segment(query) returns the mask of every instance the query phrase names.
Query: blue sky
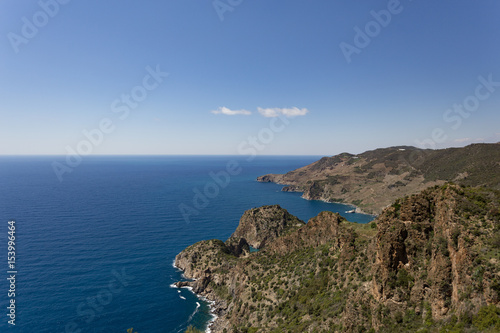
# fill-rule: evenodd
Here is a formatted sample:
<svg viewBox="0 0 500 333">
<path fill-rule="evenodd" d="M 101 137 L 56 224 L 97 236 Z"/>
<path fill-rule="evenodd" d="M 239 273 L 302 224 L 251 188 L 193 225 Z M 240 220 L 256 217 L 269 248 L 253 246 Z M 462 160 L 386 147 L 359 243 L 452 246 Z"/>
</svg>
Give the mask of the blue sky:
<svg viewBox="0 0 500 333">
<path fill-rule="evenodd" d="M 436 147 L 462 146 L 471 142 L 500 142 L 500 3 L 494 0 L 470 1 L 392 0 L 388 1 L 222 0 L 81 1 L 55 0 L 27 1 L 3 0 L 0 5 L 0 154 L 65 154 L 69 151 L 88 154 L 243 154 L 254 148 L 261 154 L 331 155 L 346 151 L 357 153 L 373 148 L 397 145 Z M 149 73 L 157 71 L 157 81 Z M 130 105 L 122 99 L 127 95 Z"/>
</svg>

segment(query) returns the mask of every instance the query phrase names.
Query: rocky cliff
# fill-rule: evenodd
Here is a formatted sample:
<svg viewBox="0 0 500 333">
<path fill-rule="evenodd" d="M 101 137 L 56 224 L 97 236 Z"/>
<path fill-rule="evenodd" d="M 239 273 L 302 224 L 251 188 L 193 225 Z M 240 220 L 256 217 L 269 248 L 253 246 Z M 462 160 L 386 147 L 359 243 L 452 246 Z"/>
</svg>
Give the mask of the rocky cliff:
<svg viewBox="0 0 500 333">
<path fill-rule="evenodd" d="M 372 223 L 364 225 L 349 222 L 336 213 L 324 212 L 301 225 L 278 206 L 266 207 L 245 213 L 238 231 L 225 243 L 215 240 L 200 242 L 182 251 L 176 258 L 176 265 L 184 270 L 186 277 L 198 280 L 179 282 L 177 286 L 191 286 L 198 293 L 216 302 L 216 311 L 219 317 L 211 331 L 218 332 L 391 332 L 470 331 L 500 331 L 500 193 L 492 190 L 446 185 L 426 189 L 418 194 L 397 200 Z M 260 251 L 235 253 L 229 245 L 247 238 L 255 240 L 255 246 L 267 240 Z M 295 228 L 285 231 L 290 220 Z"/>
<path fill-rule="evenodd" d="M 264 248 L 266 244 L 271 242 L 276 238 L 296 230 L 305 224 L 303 221 L 292 215 L 278 205 L 272 206 L 265 206 L 248 210 L 243 215 L 236 230 L 226 242 L 227 245 L 239 244 L 242 239 L 256 249 Z"/>
<path fill-rule="evenodd" d="M 325 157 L 316 162 L 285 174 L 271 174 L 258 177 L 259 182 L 272 182 L 287 185 L 282 191 L 290 191 L 303 192 L 303 197 L 307 199 L 323 200 L 329 202 L 342 202 L 356 205 L 366 212 L 372 214 L 380 214 L 382 210 L 398 198 L 407 195 L 415 194 L 430 186 L 439 185 L 452 181 L 462 185 L 472 186 L 483 185 L 496 189 L 500 189 L 500 143 L 495 144 L 475 144 L 462 148 L 452 148 L 437 150 L 423 149 L 407 146 L 400 146 L 373 150 L 357 155 L 345 153 L 330 157 Z"/>
</svg>

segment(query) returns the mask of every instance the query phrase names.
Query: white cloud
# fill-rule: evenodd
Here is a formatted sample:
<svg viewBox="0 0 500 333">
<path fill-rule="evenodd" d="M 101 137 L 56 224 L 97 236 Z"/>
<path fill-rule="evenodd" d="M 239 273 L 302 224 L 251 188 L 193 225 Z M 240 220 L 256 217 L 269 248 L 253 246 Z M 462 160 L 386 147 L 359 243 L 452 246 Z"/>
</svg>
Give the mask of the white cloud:
<svg viewBox="0 0 500 333">
<path fill-rule="evenodd" d="M 235 115 L 251 115 L 251 112 L 247 110 L 232 110 L 228 108 L 224 107 L 220 107 L 216 110 L 211 111 L 211 113 L 216 114 L 220 114 L 232 116 Z"/>
<path fill-rule="evenodd" d="M 304 108 L 300 109 L 296 107 L 290 108 L 262 108 L 258 107 L 258 112 L 265 117 L 278 117 L 279 115 L 283 115 L 287 117 L 291 117 L 302 116 L 306 115 L 309 111 L 308 109 Z"/>
<path fill-rule="evenodd" d="M 282 115 L 290 118 L 298 116 L 303 116 L 307 114 L 309 110 L 305 108 L 300 109 L 296 107 L 288 108 L 264 108 L 258 107 L 258 111 L 262 116 L 267 117 L 277 117 Z M 211 111 L 211 113 L 216 114 L 221 114 L 230 116 L 239 115 L 251 115 L 252 112 L 244 109 L 238 110 L 232 110 L 226 107 L 220 107 L 216 110 Z"/>
</svg>

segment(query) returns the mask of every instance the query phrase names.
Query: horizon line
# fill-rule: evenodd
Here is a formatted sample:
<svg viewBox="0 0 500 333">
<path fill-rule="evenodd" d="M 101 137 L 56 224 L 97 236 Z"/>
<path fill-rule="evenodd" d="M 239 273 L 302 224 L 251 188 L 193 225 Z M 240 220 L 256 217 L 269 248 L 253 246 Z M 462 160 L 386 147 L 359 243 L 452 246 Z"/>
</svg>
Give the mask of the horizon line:
<svg viewBox="0 0 500 333">
<path fill-rule="evenodd" d="M 92 157 L 101 157 L 124 156 L 122 157 L 131 156 L 142 156 L 146 157 L 148 156 L 152 157 L 173 156 L 234 156 L 247 157 L 251 155 L 231 154 L 101 154 L 79 155 L 57 154 L 0 154 L 0 157 L 62 157 L 71 156 Z M 265 156 L 313 156 L 311 157 L 320 156 L 333 156 L 329 154 L 258 154 L 254 157 Z"/>
<path fill-rule="evenodd" d="M 236 154 L 167 154 L 169 153 L 161 154 L 149 154 L 133 153 L 117 154 L 113 153 L 107 154 L 91 154 L 87 155 L 69 154 L 39 154 L 35 153 L 31 154 L 4 154 L 0 153 L 0 157 L 23 157 L 21 156 L 30 157 L 38 156 L 53 157 L 76 156 L 86 157 L 121 156 L 159 156 L 157 157 L 166 156 L 243 156 L 248 156 L 250 155 Z M 438 150 L 454 148 L 464 148 L 468 146 L 486 144 L 500 144 L 500 140 L 496 142 L 480 142 L 472 143 L 462 146 L 461 145 L 435 148 L 427 147 L 423 148 L 405 144 L 367 149 L 360 153 L 354 153 L 355 156 L 364 152 L 381 149 L 404 147 L 413 148 L 424 150 Z M 264 153 L 255 155 L 255 157 L 262 156 L 333 156 L 344 153 L 349 153 L 347 150 L 339 153 L 317 154 L 268 154 Z"/>
</svg>

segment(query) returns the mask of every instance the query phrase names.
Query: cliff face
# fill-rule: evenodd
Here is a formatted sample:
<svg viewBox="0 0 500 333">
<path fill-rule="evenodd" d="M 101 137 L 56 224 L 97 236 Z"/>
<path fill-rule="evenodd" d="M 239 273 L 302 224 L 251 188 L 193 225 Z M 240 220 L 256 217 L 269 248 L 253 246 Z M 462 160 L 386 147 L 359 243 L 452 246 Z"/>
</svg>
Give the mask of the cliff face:
<svg viewBox="0 0 500 333">
<path fill-rule="evenodd" d="M 276 238 L 296 230 L 305 224 L 303 221 L 292 215 L 278 205 L 265 206 L 248 210 L 244 213 L 236 230 L 227 241 L 226 244 L 238 244 L 243 239 L 251 246 L 256 249 L 260 249 L 266 246 L 266 244 L 271 242 Z"/>
<path fill-rule="evenodd" d="M 242 332 L 252 327 L 262 332 L 354 332 L 365 331 L 396 332 L 415 331 L 419 329 L 436 330 L 440 328 L 476 330 L 489 327 L 493 331 L 500 328 L 500 193 L 489 190 L 445 185 L 425 190 L 416 195 L 398 200 L 369 225 L 350 223 L 336 213 L 323 212 L 298 229 L 281 232 L 258 229 L 265 234 L 278 235 L 272 239 L 257 234 L 256 242 L 267 238 L 266 244 L 259 252 L 236 255 L 222 241 L 204 241 L 187 248 L 176 257 L 176 265 L 185 271 L 186 277 L 199 279 L 191 282 L 180 282 L 179 286 L 190 285 L 199 293 L 218 302 L 216 308 L 220 317 L 213 328 L 213 332 Z M 272 223 L 274 214 L 263 214 L 260 225 L 280 229 L 289 218 L 281 209 L 275 208 L 283 218 L 281 223 Z M 254 236 L 254 228 L 242 227 L 236 238 Z M 252 218 L 259 210 L 245 213 L 240 225 L 251 225 Z"/>
<path fill-rule="evenodd" d="M 500 143 L 495 144 L 476 144 L 461 148 L 453 148 L 438 150 L 424 150 L 413 147 L 403 146 L 378 149 L 357 155 L 345 153 L 330 157 L 325 157 L 309 165 L 282 175 L 272 174 L 261 176 L 257 180 L 261 182 L 273 182 L 286 185 L 282 190 L 289 191 L 303 192 L 303 198 L 310 199 L 349 203 L 357 206 L 367 213 L 380 214 L 382 210 L 398 198 L 407 195 L 415 194 L 430 186 L 439 185 L 452 181 L 465 185 L 485 185 L 492 188 L 500 189 Z"/>
<path fill-rule="evenodd" d="M 334 246 L 338 249 L 348 247 L 353 241 L 353 236 L 352 232 L 346 230 L 341 223 L 347 221 L 343 217 L 336 213 L 326 211 L 319 214 L 319 215 L 309 220 L 309 222 L 295 232 L 283 237 L 279 238 L 268 247 L 267 251 L 271 253 L 275 253 L 283 255 L 308 247 L 316 247 L 328 244 Z"/>
<path fill-rule="evenodd" d="M 485 304 L 499 305 L 500 279 L 500 227 L 498 209 L 500 201 L 498 192 L 453 186 L 445 186 L 432 190 L 428 190 L 410 198 L 398 200 L 377 219 L 377 235 L 374 241 L 376 245 L 375 258 L 372 268 L 372 294 L 375 301 L 391 308 L 403 308 L 424 318 L 424 322 L 428 324 L 435 320 L 448 320 L 455 316 L 466 321 Z"/>
</svg>

